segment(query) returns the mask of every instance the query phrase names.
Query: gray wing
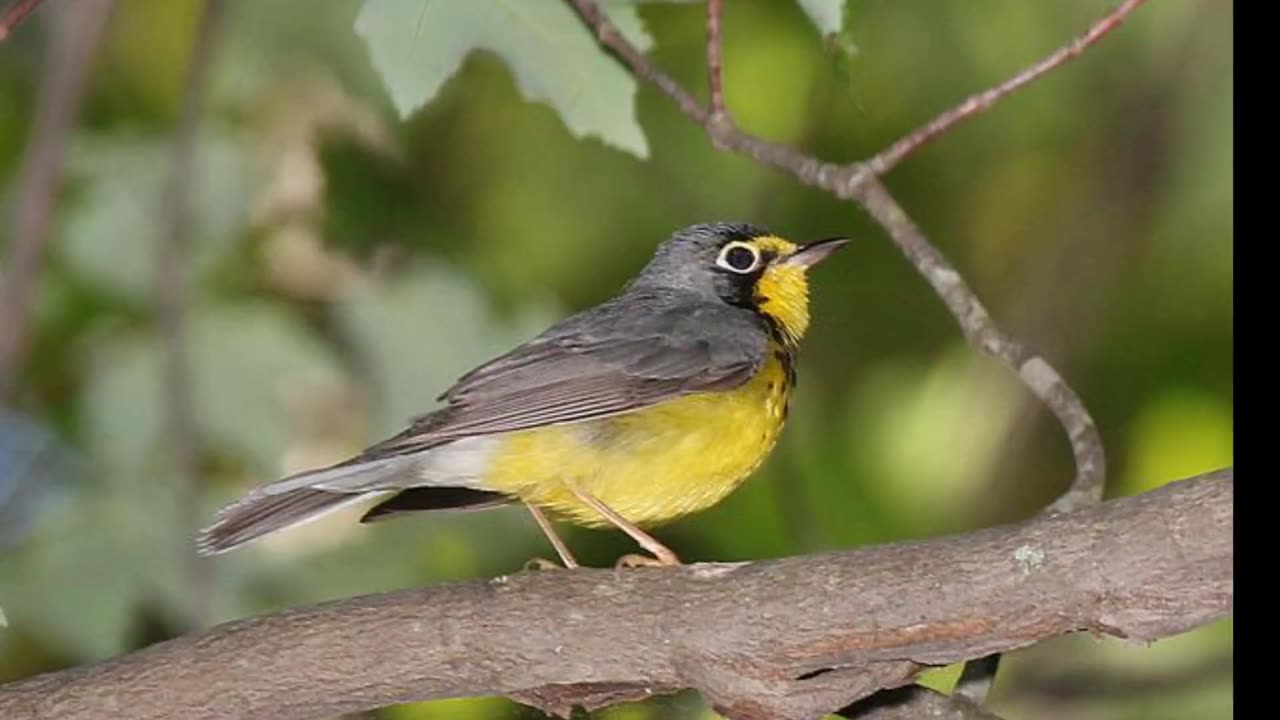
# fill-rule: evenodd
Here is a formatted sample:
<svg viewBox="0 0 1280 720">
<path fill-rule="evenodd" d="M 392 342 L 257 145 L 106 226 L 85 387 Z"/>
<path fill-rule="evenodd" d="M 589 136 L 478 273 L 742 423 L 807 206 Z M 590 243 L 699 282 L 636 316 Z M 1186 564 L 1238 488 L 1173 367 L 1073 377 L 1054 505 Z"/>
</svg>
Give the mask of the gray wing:
<svg viewBox="0 0 1280 720">
<path fill-rule="evenodd" d="M 442 396 L 448 406 L 416 420 L 407 431 L 367 450 L 362 459 L 411 453 L 458 438 L 585 420 L 633 411 L 684 394 L 738 386 L 754 375 L 765 357 L 768 334 L 757 317 L 749 311 L 676 294 L 654 291 L 631 294 L 566 320 L 526 344 L 469 372 Z"/>
</svg>

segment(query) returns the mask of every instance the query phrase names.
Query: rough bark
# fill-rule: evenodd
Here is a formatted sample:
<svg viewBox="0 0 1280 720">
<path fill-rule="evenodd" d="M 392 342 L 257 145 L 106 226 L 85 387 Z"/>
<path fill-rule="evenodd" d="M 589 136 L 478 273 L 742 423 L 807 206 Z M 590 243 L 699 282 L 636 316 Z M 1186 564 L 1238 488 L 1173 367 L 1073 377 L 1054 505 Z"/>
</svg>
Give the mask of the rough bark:
<svg viewBox="0 0 1280 720">
<path fill-rule="evenodd" d="M 1233 471 L 1229 469 L 1174 483 L 1142 495 L 957 536 L 753 563 L 707 564 L 665 569 L 542 571 L 348 599 L 237 621 L 98 664 L 42 675 L 0 688 L 0 718 L 307 718 L 430 698 L 505 694 L 562 712 L 572 703 L 600 705 L 693 686 L 730 718 L 816 718 L 883 688 L 906 684 L 920 666 L 944 664 L 1019 648 L 1052 636 L 1082 630 L 1145 641 L 1171 636 L 1231 613 L 1233 597 L 1232 538 Z"/>
</svg>

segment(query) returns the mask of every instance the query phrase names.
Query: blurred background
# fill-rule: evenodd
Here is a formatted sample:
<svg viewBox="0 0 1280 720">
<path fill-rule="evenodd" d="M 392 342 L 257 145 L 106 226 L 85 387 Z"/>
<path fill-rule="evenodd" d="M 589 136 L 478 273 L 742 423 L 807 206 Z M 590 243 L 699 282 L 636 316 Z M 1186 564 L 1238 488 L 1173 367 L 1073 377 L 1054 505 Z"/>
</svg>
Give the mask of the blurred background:
<svg viewBox="0 0 1280 720">
<path fill-rule="evenodd" d="M 617 290 L 674 228 L 711 218 L 749 220 L 801 241 L 845 233 L 856 241 L 814 274 L 813 318 L 786 433 L 764 468 L 719 506 L 656 532 L 687 561 L 755 559 L 940 535 L 1027 518 L 1065 489 L 1074 471 L 1063 433 L 1011 374 L 967 347 L 945 308 L 879 229 L 855 208 L 739 157 L 719 153 L 667 99 L 646 85 L 634 97 L 639 129 L 623 147 L 571 131 L 553 107 L 526 99 L 509 65 L 492 52 L 471 52 L 422 109 L 396 93 L 356 25 L 359 0 L 229 2 L 213 39 L 189 196 L 185 304 L 165 303 L 162 244 L 173 207 L 172 156 L 202 4 L 193 0 L 49 1 L 0 47 L 0 286 L 34 282 L 19 358 L 0 388 L 0 682 L 119 654 L 207 623 L 355 594 L 506 573 L 551 550 L 523 509 L 423 516 L 362 528 L 356 509 L 196 565 L 190 557 L 192 532 L 222 503 L 262 481 L 343 458 L 425 410 L 461 372 Z M 1233 463 L 1233 3 L 1200 0 L 1149 4 L 1084 56 L 914 155 L 886 180 L 905 208 L 965 275 L 1003 328 L 1043 351 L 1087 402 L 1106 441 L 1113 497 Z M 726 100 L 745 129 L 840 162 L 864 158 L 970 93 L 1001 81 L 1082 31 L 1113 4 L 1108 0 L 1061 3 L 848 0 L 842 32 L 825 39 L 797 2 L 734 0 L 725 17 Z M 1080 634 L 1007 656 L 991 696 L 994 711 L 1015 718 L 1231 718 L 1231 620 L 1146 647 Z M 652 40 L 651 58 L 702 95 L 704 86 L 704 5 L 654 2 L 632 10 Z M 540 717 L 501 698 L 411 704 L 368 714 L 395 720 Z M 183 454 L 166 379 L 166 316 L 184 330 L 193 452 Z M 596 713 L 610 720 L 714 717 L 689 694 Z M 622 534 L 565 528 L 566 538 L 587 564 L 606 565 L 633 548 Z M 19 237 L 46 236 L 41 263 L 14 267 Z M 60 178 L 46 214 L 39 205 L 42 169 Z M 954 682 L 954 667 L 928 677 L 936 688 Z M 183 457 L 191 457 L 195 483 L 181 482 Z"/>
</svg>

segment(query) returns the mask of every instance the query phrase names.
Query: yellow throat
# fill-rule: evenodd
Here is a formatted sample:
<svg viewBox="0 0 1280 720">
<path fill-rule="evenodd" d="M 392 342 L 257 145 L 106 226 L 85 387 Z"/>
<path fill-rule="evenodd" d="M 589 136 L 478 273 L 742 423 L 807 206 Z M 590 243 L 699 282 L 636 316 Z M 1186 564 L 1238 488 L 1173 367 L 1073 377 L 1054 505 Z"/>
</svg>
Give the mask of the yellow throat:
<svg viewBox="0 0 1280 720">
<path fill-rule="evenodd" d="M 782 332 L 788 345 L 794 346 L 801 340 L 810 323 L 807 268 L 782 264 L 769 266 L 757 281 L 755 290 L 757 309 L 774 321 Z M 763 251 L 776 253 L 780 256 L 789 255 L 799 249 L 796 244 L 775 236 L 765 236 L 752 241 Z"/>
</svg>

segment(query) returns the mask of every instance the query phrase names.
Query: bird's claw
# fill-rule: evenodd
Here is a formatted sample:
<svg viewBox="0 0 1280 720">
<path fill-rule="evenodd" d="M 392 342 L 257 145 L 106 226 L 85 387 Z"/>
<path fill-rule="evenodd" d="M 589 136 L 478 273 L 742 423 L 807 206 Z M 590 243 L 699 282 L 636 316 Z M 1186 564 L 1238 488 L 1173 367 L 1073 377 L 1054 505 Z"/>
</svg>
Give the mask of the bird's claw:
<svg viewBox="0 0 1280 720">
<path fill-rule="evenodd" d="M 655 567 L 667 567 L 683 565 L 676 555 L 669 551 L 661 555 L 653 556 L 638 554 L 628 554 L 619 558 L 614 566 L 615 574 L 619 575 L 624 568 Z"/>
<path fill-rule="evenodd" d="M 526 562 L 523 567 L 523 571 L 544 571 L 565 569 L 560 564 L 542 557 L 534 557 Z"/>
</svg>

